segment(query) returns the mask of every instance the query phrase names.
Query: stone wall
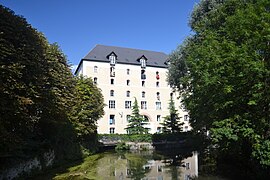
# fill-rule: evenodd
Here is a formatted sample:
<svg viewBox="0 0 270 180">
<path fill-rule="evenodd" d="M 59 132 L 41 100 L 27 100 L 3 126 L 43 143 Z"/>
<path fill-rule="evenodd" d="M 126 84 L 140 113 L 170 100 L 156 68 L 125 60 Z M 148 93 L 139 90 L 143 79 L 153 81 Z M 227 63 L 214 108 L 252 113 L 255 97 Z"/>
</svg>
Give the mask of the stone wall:
<svg viewBox="0 0 270 180">
<path fill-rule="evenodd" d="M 131 151 L 132 150 L 153 150 L 154 148 L 152 145 L 152 143 L 142 142 L 134 143 L 136 142 L 126 142 L 126 145 L 128 145 Z"/>
<path fill-rule="evenodd" d="M 10 168 L 8 168 L 2 171 L 0 175 L 0 180 L 5 179 L 9 180 L 14 179 L 20 177 L 24 175 L 35 173 L 45 169 L 53 165 L 55 158 L 55 154 L 54 150 L 49 150 L 49 151 L 44 153 L 42 156 L 33 158 L 19 163 Z"/>
</svg>

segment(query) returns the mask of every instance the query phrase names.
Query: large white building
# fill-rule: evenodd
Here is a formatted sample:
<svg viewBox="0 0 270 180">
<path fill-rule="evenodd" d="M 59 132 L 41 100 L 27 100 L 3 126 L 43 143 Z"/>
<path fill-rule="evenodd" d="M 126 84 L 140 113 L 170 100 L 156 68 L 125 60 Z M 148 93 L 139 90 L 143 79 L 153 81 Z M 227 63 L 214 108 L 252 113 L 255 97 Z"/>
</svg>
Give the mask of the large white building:
<svg viewBox="0 0 270 180">
<path fill-rule="evenodd" d="M 136 98 L 140 107 L 140 112 L 148 121 L 147 127 L 150 128 L 150 133 L 160 132 L 162 128 L 163 117 L 169 115 L 168 104 L 171 96 L 173 96 L 176 107 L 178 107 L 178 112 L 181 118 L 184 123 L 183 130 L 186 131 L 190 130 L 188 119 L 188 114 L 180 108 L 180 101 L 172 91 L 166 80 L 168 63 L 167 65 L 167 57 L 166 53 L 111 46 L 97 45 L 81 60 L 75 72 L 76 75 L 81 75 L 91 77 L 97 85 L 102 91 L 106 105 L 104 110 L 105 114 L 98 122 L 98 133 L 117 133 L 121 134 L 126 133 L 125 129 L 128 123 L 128 119 L 132 112 L 132 106 L 135 99 Z"/>
</svg>

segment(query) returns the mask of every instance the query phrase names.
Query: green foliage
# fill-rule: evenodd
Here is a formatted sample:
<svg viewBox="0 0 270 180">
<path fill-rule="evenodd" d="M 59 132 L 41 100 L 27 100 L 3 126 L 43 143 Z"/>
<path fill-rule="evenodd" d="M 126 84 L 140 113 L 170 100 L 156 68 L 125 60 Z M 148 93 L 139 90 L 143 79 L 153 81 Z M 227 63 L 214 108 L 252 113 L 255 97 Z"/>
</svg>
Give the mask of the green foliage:
<svg viewBox="0 0 270 180">
<path fill-rule="evenodd" d="M 115 148 L 115 150 L 129 150 L 130 149 L 129 145 L 128 145 L 124 142 L 120 142 L 120 144 L 119 142 Z"/>
<path fill-rule="evenodd" d="M 136 97 L 133 105 L 132 108 L 132 114 L 129 120 L 129 124 L 128 124 L 126 129 L 129 135 L 130 134 L 143 134 L 148 133 L 148 131 L 149 129 L 143 126 L 146 124 L 145 120 L 143 116 L 139 114 L 139 108 L 138 103 Z"/>
<path fill-rule="evenodd" d="M 56 44 L 49 44 L 44 36 L 28 24 L 24 18 L 14 14 L 14 12 L 2 6 L 0 6 L 0 67 L 0 95 L 1 99 L 0 106 L 0 156 L 1 160 L 10 160 L 10 158 L 23 157 L 27 158 L 51 149 L 55 149 L 56 159 L 72 158 L 80 156 L 79 146 L 77 143 L 75 133 L 71 124 L 68 120 L 68 113 L 71 109 L 74 89 L 74 80 L 65 56 Z"/>
<path fill-rule="evenodd" d="M 41 36 L 28 24 L 24 18 L 14 15 L 14 12 L 0 5 L 0 28 L 1 32 L 0 37 L 0 93 L 1 100 L 0 109 L 0 141 L 1 147 L 0 149 L 1 153 L 5 153 L 12 152 L 15 148 L 20 147 L 25 145 L 25 140 L 31 138 L 31 133 L 33 133 L 40 119 L 39 111 L 36 111 L 41 107 L 40 96 L 42 93 L 42 89 L 45 85 L 46 80 L 46 76 L 44 76 L 48 64 L 45 60 L 44 54 L 46 45 L 44 44 Z"/>
<path fill-rule="evenodd" d="M 164 117 L 164 122 L 162 123 L 163 127 L 163 133 L 178 133 L 182 131 L 183 127 L 182 127 L 184 123 L 182 123 L 180 122 L 180 118 L 179 116 L 172 97 L 171 98 L 169 104 L 169 108 L 170 114 L 168 116 Z"/>
<path fill-rule="evenodd" d="M 183 102 L 188 110 L 190 115 L 190 120 L 193 130 L 203 132 L 206 130 L 211 130 L 211 136 L 213 141 L 222 153 L 234 152 L 248 161 L 257 162 L 263 166 L 270 166 L 269 144 L 270 136 L 270 78 L 270 61 L 269 57 L 270 27 L 270 14 L 269 12 L 270 2 L 266 0 L 251 1 L 251 0 L 244 1 L 230 0 L 223 1 L 209 0 L 205 0 L 200 2 L 194 10 L 190 22 L 194 35 L 186 39 L 185 43 L 176 50 L 170 55 L 170 63 L 168 80 L 174 87 L 178 89 L 183 98 Z"/>
<path fill-rule="evenodd" d="M 104 114 L 104 109 L 103 111 L 104 105 L 104 101 L 103 96 L 100 89 L 94 84 L 91 78 L 86 78 L 81 76 L 76 78 L 76 98 L 74 99 L 76 103 L 73 107 L 71 115 L 71 120 L 73 123 L 77 132 L 78 137 L 81 137 L 86 136 L 90 134 L 96 133 L 97 129 L 96 122 L 97 124 L 97 120 L 101 118 Z"/>
<path fill-rule="evenodd" d="M 98 137 L 99 140 L 106 141 L 114 141 L 131 142 L 152 142 L 152 135 L 150 134 L 99 134 Z"/>
<path fill-rule="evenodd" d="M 73 159 L 81 157 L 81 149 L 86 148 L 91 148 L 90 142 L 85 144 L 81 143 L 84 147 L 81 148 L 79 142 L 85 142 L 85 141 L 97 143 L 96 126 L 96 120 L 103 115 L 103 98 L 100 92 L 90 79 L 74 78 L 71 72 L 65 56 L 57 44 L 49 44 L 45 37 L 39 32 L 33 28 L 26 21 L 23 17 L 15 15 L 14 12 L 0 5 L 0 95 L 1 99 L 0 104 L 0 159 L 3 165 L 5 165 L 13 160 L 32 157 L 39 155 L 48 150 L 53 149 L 56 156 L 56 162 L 66 159 Z M 84 141 L 78 141 L 78 137 L 83 137 Z"/>
</svg>

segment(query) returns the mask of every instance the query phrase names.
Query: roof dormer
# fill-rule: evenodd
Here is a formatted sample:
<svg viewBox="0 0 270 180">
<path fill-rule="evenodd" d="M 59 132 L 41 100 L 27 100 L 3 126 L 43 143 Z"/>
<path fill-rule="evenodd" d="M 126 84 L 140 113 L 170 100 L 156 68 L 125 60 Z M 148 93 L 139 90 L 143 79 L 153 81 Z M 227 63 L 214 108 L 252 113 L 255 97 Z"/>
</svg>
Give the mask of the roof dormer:
<svg viewBox="0 0 270 180">
<path fill-rule="evenodd" d="M 146 68 L 146 63 L 147 59 L 143 54 L 141 57 L 136 60 L 139 61 L 141 63 L 141 67 L 144 68 Z"/>
<path fill-rule="evenodd" d="M 169 66 L 170 65 L 170 61 L 168 57 L 164 63 L 165 65 Z"/>
<path fill-rule="evenodd" d="M 113 65 L 114 66 L 116 62 L 117 56 L 113 51 L 108 55 L 106 56 L 108 60 L 109 58 L 110 64 L 111 65 Z"/>
</svg>

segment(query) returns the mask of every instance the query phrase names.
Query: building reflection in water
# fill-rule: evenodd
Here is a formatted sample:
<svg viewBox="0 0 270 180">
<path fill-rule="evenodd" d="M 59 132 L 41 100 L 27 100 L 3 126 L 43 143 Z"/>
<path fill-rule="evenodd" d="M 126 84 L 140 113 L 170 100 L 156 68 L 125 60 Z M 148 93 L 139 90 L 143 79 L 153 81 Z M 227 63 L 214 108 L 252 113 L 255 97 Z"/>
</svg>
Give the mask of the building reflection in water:
<svg viewBox="0 0 270 180">
<path fill-rule="evenodd" d="M 110 153 L 106 154 L 98 160 L 97 165 L 97 173 L 98 177 L 105 179 L 117 179 L 122 180 L 127 179 L 150 180 L 166 180 L 171 179 L 188 180 L 194 177 L 198 176 L 198 156 L 197 152 L 192 152 L 190 157 L 183 156 L 179 155 L 175 155 L 174 157 L 170 157 L 155 153 L 151 152 L 139 152 L 135 153 Z"/>
</svg>

